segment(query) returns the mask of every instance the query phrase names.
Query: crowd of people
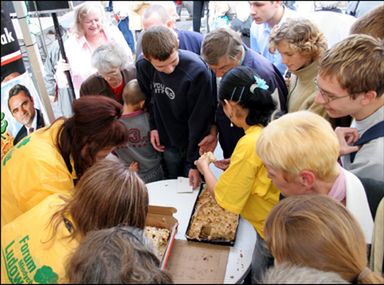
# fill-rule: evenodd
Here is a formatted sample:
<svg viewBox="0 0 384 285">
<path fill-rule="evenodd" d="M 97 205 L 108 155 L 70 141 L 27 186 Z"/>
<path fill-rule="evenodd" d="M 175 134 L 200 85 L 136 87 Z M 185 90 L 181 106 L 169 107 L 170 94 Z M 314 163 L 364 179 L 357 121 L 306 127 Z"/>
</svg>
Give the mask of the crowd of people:
<svg viewBox="0 0 384 285">
<path fill-rule="evenodd" d="M 143 235 L 149 200 L 146 183 L 185 176 L 194 189 L 204 183 L 218 205 L 231 212 L 238 214 L 253 226 L 257 238 L 252 258 L 251 271 L 244 283 L 338 283 L 383 284 L 384 223 L 384 4 L 378 5 L 362 15 L 347 15 L 339 11 L 318 11 L 304 17 L 280 1 L 248 1 L 250 28 L 236 32 L 231 22 L 237 19 L 230 4 L 211 1 L 193 1 L 193 7 L 186 5 L 193 18 L 193 31 L 177 29 L 175 24 L 184 1 L 141 2 L 140 27 L 128 30 L 131 13 L 124 13 L 124 4 L 109 0 L 108 9 L 119 9 L 122 22 L 115 25 L 108 22 L 101 2 L 86 1 L 75 8 L 73 24 L 64 43 L 68 61 L 60 57 L 57 44 L 53 46 L 45 63 L 47 89 L 60 110 L 55 121 L 48 125 L 25 85 L 17 84 L 7 93 L 9 110 L 22 127 L 1 163 L 1 206 L 2 248 L 1 283 L 37 282 L 42 283 L 172 283 L 172 276 L 162 269 L 151 244 Z M 200 33 L 202 12 L 210 7 L 219 18 L 205 34 Z M 348 33 L 333 33 L 327 27 L 348 22 Z M 224 158 L 212 162 L 208 154 L 221 147 Z M 75 93 L 69 88 L 65 71 L 70 71 Z M 212 170 L 213 166 L 224 171 L 218 178 Z"/>
</svg>

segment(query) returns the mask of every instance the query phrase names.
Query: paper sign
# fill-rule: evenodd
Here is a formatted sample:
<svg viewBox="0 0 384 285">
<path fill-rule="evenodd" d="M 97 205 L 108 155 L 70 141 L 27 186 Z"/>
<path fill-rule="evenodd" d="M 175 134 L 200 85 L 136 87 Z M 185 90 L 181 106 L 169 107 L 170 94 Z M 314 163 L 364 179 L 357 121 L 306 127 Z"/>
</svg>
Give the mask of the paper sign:
<svg viewBox="0 0 384 285">
<path fill-rule="evenodd" d="M 177 180 L 177 193 L 191 193 L 193 192 L 193 188 L 192 187 L 189 183 L 189 179 L 185 177 L 178 177 Z"/>
</svg>

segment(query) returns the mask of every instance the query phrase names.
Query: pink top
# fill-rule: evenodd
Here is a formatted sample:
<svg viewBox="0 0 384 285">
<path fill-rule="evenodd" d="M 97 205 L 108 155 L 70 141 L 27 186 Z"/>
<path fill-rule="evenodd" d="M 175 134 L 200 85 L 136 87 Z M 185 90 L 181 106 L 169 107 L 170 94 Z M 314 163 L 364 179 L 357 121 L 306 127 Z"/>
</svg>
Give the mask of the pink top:
<svg viewBox="0 0 384 285">
<path fill-rule="evenodd" d="M 329 191 L 328 196 L 340 202 L 342 202 L 346 197 L 346 181 L 345 174 L 341 166 L 339 166 L 340 172 L 339 176 L 338 176 L 333 185 L 330 192 Z"/>
<path fill-rule="evenodd" d="M 96 72 L 96 69 L 92 67 L 91 60 L 91 56 L 94 49 L 91 47 L 84 36 L 78 37 L 75 35 L 71 34 L 64 44 L 67 58 L 70 65 L 70 71 L 75 91 L 76 98 L 79 98 L 79 92 L 82 82 L 86 80 L 89 76 Z M 104 28 L 104 34 L 108 42 L 114 42 L 119 45 L 125 50 L 128 55 L 129 63 L 133 63 L 132 52 L 127 43 L 123 35 L 117 27 L 111 25 Z"/>
</svg>

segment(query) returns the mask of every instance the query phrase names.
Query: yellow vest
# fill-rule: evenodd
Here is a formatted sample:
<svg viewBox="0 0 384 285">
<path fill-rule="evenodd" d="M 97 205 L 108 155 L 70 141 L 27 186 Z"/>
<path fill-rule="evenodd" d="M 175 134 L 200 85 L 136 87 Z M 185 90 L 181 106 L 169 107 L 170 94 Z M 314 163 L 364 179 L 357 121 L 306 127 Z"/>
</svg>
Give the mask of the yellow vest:
<svg viewBox="0 0 384 285">
<path fill-rule="evenodd" d="M 36 205 L 51 194 L 58 193 L 68 193 L 74 187 L 73 180 L 76 176 L 74 172 L 71 174 L 68 170 L 62 157 L 56 145 L 56 139 L 59 128 L 64 122 L 61 120 L 52 125 L 50 129 L 45 128 L 40 129 L 23 139 L 6 154 L 1 163 L 1 221 L 3 226 L 10 222 Z"/>
</svg>

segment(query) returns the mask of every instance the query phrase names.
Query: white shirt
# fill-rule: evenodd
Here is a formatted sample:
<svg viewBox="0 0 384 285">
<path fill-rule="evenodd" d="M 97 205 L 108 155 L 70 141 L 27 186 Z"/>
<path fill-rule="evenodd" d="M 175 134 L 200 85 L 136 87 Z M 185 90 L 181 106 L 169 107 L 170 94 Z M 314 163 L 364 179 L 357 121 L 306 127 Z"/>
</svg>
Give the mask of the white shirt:
<svg viewBox="0 0 384 285">
<path fill-rule="evenodd" d="M 328 11 L 318 11 L 304 15 L 302 15 L 317 25 L 320 30 L 324 35 L 326 39 L 328 44 L 328 48 L 330 48 L 337 43 L 347 37 L 350 33 L 350 29 L 352 25 L 356 20 L 356 18 L 350 15 L 345 14 L 336 12 Z"/>
<path fill-rule="evenodd" d="M 37 111 L 35 108 L 35 114 L 30 128 L 28 128 L 25 126 L 27 130 L 28 136 L 30 133 L 29 129 L 32 128 L 33 128 L 35 132 L 37 129 Z"/>
<path fill-rule="evenodd" d="M 69 65 L 70 63 L 70 71 L 75 91 L 76 98 L 79 98 L 80 88 L 82 83 L 91 75 L 97 71 L 91 64 L 91 60 L 93 49 L 89 44 L 84 36 L 79 38 L 72 34 L 70 34 L 64 45 Z M 127 55 L 129 63 L 133 62 L 132 52 L 127 43 L 123 35 L 118 28 L 112 25 L 110 25 L 103 28 L 103 30 L 108 42 L 113 42 L 121 47 Z"/>
<path fill-rule="evenodd" d="M 352 214 L 359 224 L 364 234 L 366 243 L 371 245 L 374 225 L 367 198 L 366 193 L 362 184 L 360 180 L 352 173 L 344 169 L 343 170 L 345 175 L 346 181 L 346 207 Z"/>
</svg>

